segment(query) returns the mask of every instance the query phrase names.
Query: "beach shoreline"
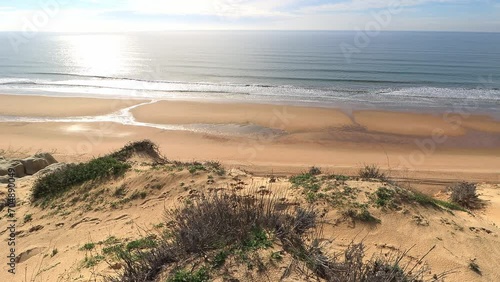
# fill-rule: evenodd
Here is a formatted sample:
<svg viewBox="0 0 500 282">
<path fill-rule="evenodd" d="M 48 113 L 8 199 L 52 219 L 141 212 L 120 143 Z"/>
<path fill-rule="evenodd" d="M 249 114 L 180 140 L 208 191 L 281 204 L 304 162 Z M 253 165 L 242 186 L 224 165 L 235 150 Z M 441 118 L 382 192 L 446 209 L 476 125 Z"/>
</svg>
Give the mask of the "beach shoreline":
<svg viewBox="0 0 500 282">
<path fill-rule="evenodd" d="M 458 180 L 463 173 L 484 174 L 484 180 L 497 181 L 495 174 L 500 163 L 496 156 L 500 155 L 500 123 L 487 116 L 454 114 L 446 118 L 434 114 L 382 111 L 352 111 L 350 116 L 344 109 L 317 108 L 275 105 L 172 101 L 132 101 L 72 98 L 2 96 L 3 103 L 11 106 L 0 109 L 0 116 L 15 115 L 38 117 L 41 111 L 49 113 L 52 117 L 67 118 L 69 110 L 74 115 L 106 115 L 142 103 L 147 103 L 129 111 L 142 126 L 107 121 L 71 122 L 0 122 L 1 139 L 0 146 L 4 151 L 57 151 L 60 159 L 70 161 L 77 157 L 83 160 L 107 153 L 129 141 L 151 139 L 162 147 L 168 158 L 175 160 L 217 160 L 235 166 L 243 166 L 250 170 L 259 171 L 277 166 L 282 173 L 293 172 L 315 165 L 334 170 L 338 169 L 352 172 L 364 164 L 375 163 L 386 169 L 417 172 L 434 171 L 438 179 L 441 173 L 455 173 Z M 150 124 L 185 125 L 196 124 L 198 129 L 207 127 L 211 130 L 169 130 L 146 126 Z M 232 127 L 241 130 L 241 134 L 231 134 Z M 265 129 L 279 130 L 280 134 L 272 134 Z M 228 130 L 221 132 L 228 124 L 233 126 Z"/>
</svg>

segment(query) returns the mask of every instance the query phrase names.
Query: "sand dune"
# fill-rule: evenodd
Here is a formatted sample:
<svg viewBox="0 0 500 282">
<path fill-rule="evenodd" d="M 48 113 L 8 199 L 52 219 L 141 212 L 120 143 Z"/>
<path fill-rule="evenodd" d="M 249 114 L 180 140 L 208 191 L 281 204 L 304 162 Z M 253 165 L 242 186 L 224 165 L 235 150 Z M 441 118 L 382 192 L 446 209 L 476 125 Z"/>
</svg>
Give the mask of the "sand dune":
<svg viewBox="0 0 500 282">
<path fill-rule="evenodd" d="M 18 274 L 14 280 L 3 272 L 0 277 L 9 281 L 24 281 L 25 274 L 29 281 L 65 281 L 77 279 L 101 281 L 103 275 L 114 275 L 124 266 L 104 251 L 110 239 L 126 244 L 143 237 L 149 232 L 156 232 L 165 225 L 163 215 L 166 209 L 175 208 L 206 193 L 220 191 L 256 194 L 265 191 L 271 197 L 286 197 L 285 204 L 308 206 L 303 189 L 291 187 L 288 178 L 278 177 L 276 182 L 270 182 L 268 177 L 253 176 L 239 169 L 228 167 L 227 174 L 220 176 L 205 171 L 189 172 L 187 167 L 151 167 L 145 159 L 137 158 L 131 161 L 133 167 L 124 178 L 106 181 L 89 189 L 84 186 L 71 190 L 62 198 L 51 201 L 46 207 L 30 205 L 29 194 L 34 177 L 21 178 L 18 182 L 20 201 L 18 216 L 32 214 L 31 221 L 19 223 L 19 249 Z M 409 251 L 405 258 L 414 262 L 434 246 L 433 250 L 423 261 L 436 273 L 452 270 L 445 281 L 495 281 L 500 279 L 496 262 L 500 259 L 499 216 L 500 204 L 495 200 L 500 189 L 498 184 L 480 184 L 479 189 L 480 197 L 487 201 L 486 209 L 471 212 L 449 211 L 414 204 L 404 204 L 395 209 L 369 207 L 371 214 L 380 220 L 379 224 L 356 222 L 344 219 L 341 214 L 342 206 L 334 206 L 320 199 L 315 200 L 314 208 L 324 214 L 322 219 L 325 223 L 322 234 L 324 248 L 330 252 L 342 250 L 353 240 L 365 242 L 369 254 Z M 378 188 L 390 185 L 376 180 L 358 180 L 353 179 L 335 184 L 358 191 L 356 201 L 370 201 L 368 195 L 375 193 Z M 471 261 L 479 265 L 483 275 L 478 275 L 468 268 Z M 265 274 L 278 277 L 283 272 L 277 271 Z M 118 187 L 126 187 L 122 194 L 117 193 Z M 131 196 L 144 191 L 141 197 Z M 0 226 L 4 231 L 5 220 Z M 94 244 L 86 250 L 88 243 Z M 34 229 L 34 225 L 44 228 Z"/>
</svg>

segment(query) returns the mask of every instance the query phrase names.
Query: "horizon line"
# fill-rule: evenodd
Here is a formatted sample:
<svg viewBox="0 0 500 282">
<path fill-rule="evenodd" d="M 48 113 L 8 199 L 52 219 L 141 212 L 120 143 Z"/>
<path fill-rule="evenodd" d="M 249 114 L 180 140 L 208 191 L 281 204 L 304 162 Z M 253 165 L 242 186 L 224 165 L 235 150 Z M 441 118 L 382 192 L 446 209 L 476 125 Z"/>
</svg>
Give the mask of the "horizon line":
<svg viewBox="0 0 500 282">
<path fill-rule="evenodd" d="M 229 32 L 233 31 L 242 32 L 256 32 L 254 31 L 263 32 L 364 32 L 364 30 L 356 29 L 358 30 L 342 29 L 296 29 L 298 30 L 290 29 L 170 29 L 163 30 L 143 30 L 121 31 L 28 31 L 29 33 L 100 33 L 104 34 L 109 33 L 128 33 L 151 32 L 200 32 L 207 31 L 205 32 L 216 31 L 224 31 Z M 471 31 L 463 30 L 465 31 L 457 30 L 381 30 L 377 32 L 424 32 L 447 33 L 500 33 L 500 31 Z M 23 33 L 27 31 L 19 30 L 0 30 L 0 33 Z"/>
</svg>

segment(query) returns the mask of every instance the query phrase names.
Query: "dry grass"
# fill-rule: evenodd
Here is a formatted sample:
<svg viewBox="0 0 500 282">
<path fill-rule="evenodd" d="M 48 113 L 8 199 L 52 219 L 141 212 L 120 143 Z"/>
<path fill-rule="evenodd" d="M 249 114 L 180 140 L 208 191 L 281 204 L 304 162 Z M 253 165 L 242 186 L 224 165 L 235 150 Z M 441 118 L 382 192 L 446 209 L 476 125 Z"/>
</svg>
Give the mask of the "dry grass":
<svg viewBox="0 0 500 282">
<path fill-rule="evenodd" d="M 316 214 L 312 211 L 300 209 L 282 209 L 278 202 L 277 198 L 267 198 L 263 196 L 244 196 L 233 194 L 214 194 L 205 195 L 177 209 L 167 211 L 165 218 L 169 231 L 159 241 L 157 246 L 148 252 L 128 253 L 121 253 L 120 257 L 125 266 L 124 271 L 116 278 L 110 278 L 110 281 L 153 281 L 166 265 L 184 261 L 191 257 L 205 257 L 211 254 L 216 250 L 238 250 L 247 251 L 270 246 L 275 238 L 283 243 L 301 241 L 302 234 L 316 225 Z M 133 259 L 139 256 L 140 260 Z"/>
<path fill-rule="evenodd" d="M 462 183 L 458 183 L 451 187 L 451 191 L 450 200 L 455 203 L 463 207 L 468 208 L 480 208 L 481 204 L 476 191 L 476 184 L 472 183 L 464 182 L 460 182 Z"/>
<path fill-rule="evenodd" d="M 367 179 L 378 179 L 384 181 L 386 181 L 388 178 L 386 174 L 382 172 L 378 166 L 374 164 L 370 165 L 364 165 L 364 167 L 360 169 L 358 173 L 360 178 Z"/>
</svg>

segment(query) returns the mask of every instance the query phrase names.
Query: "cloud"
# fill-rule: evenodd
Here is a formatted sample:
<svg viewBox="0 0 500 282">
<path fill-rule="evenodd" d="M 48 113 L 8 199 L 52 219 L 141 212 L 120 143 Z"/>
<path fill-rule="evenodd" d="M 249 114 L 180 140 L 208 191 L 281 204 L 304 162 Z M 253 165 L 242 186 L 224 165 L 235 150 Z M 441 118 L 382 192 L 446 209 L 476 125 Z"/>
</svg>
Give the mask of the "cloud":
<svg viewBox="0 0 500 282">
<path fill-rule="evenodd" d="M 390 7 L 392 6 L 401 7 L 417 6 L 429 3 L 436 3 L 457 2 L 461 1 L 447 0 L 353 0 L 337 3 L 331 4 L 327 4 L 312 6 L 305 7 L 299 10 L 304 13 L 328 13 L 335 12 L 356 11 L 360 11 L 374 9 L 380 9 Z"/>
<path fill-rule="evenodd" d="M 307 29 L 324 29 L 341 30 L 363 28 L 365 23 L 373 20 L 373 10 L 384 9 L 395 3 L 399 3 L 405 8 L 406 16 L 396 17 L 388 29 L 405 30 L 435 29 L 458 30 L 470 30 L 474 24 L 474 30 L 498 30 L 498 8 L 500 4 L 485 0 L 339 0 L 335 1 L 287 0 L 130 0 L 122 1 L 80 0 L 80 4 L 84 2 L 95 2 L 95 5 L 77 5 L 73 2 L 67 3 L 58 12 L 51 15 L 48 23 L 36 27 L 41 31 L 115 31 L 185 29 Z M 41 6 L 31 7 L 25 5 L 15 8 L 0 5 L 0 30 L 24 30 L 27 24 L 44 18 L 33 16 L 42 12 Z M 461 11 L 467 11 L 467 7 L 475 7 L 476 3 L 483 4 L 478 12 L 470 13 L 477 21 L 464 20 L 463 16 L 455 14 L 453 10 L 442 10 L 430 19 L 426 18 L 436 10 L 430 4 L 436 3 L 464 4 Z"/>
<path fill-rule="evenodd" d="M 129 0 L 128 5 L 128 10 L 138 13 L 147 14 L 185 15 L 207 15 L 232 18 L 251 17 L 268 17 L 285 16 L 289 14 L 278 9 L 293 3 L 298 2 L 298 0 L 283 0 L 279 1 L 273 0 L 188 0 Z"/>
<path fill-rule="evenodd" d="M 4 6 L 0 6 L 0 13 L 5 12 L 14 11 L 15 9 L 14 7 Z"/>
</svg>

